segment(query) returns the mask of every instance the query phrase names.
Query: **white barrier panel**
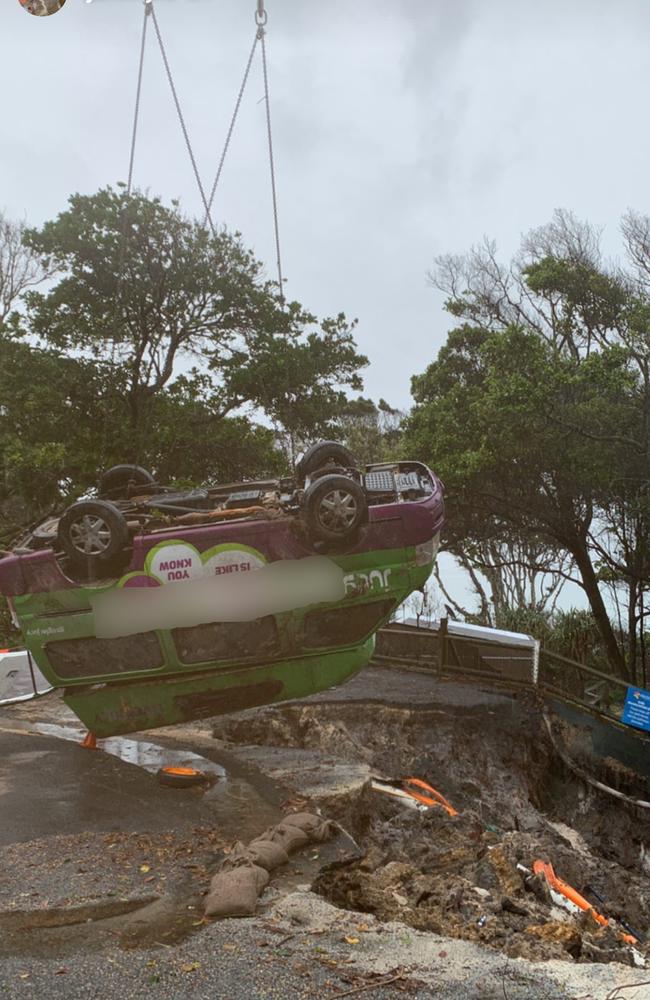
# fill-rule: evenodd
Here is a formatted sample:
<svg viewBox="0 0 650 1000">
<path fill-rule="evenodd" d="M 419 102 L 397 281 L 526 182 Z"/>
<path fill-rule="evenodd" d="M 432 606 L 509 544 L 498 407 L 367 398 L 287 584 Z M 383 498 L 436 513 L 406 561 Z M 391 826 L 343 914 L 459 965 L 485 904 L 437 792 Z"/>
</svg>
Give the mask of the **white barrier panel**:
<svg viewBox="0 0 650 1000">
<path fill-rule="evenodd" d="M 29 700 L 46 693 L 53 689 L 47 682 L 36 666 L 26 650 L 17 650 L 6 652 L 0 652 L 0 705 L 7 705 Z"/>
</svg>

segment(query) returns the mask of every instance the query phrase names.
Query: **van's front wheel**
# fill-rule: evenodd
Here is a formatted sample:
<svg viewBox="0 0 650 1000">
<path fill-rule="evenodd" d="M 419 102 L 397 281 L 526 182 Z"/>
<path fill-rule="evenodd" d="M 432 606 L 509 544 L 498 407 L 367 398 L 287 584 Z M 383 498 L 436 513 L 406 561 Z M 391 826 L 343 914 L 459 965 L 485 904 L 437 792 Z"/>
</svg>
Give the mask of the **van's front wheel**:
<svg viewBox="0 0 650 1000">
<path fill-rule="evenodd" d="M 360 527 L 368 521 L 368 510 L 364 491 L 356 481 L 346 476 L 338 475 L 325 475 L 318 479 L 305 491 L 302 504 L 303 514 L 310 536 L 316 540 L 335 543 L 351 539 Z"/>
</svg>

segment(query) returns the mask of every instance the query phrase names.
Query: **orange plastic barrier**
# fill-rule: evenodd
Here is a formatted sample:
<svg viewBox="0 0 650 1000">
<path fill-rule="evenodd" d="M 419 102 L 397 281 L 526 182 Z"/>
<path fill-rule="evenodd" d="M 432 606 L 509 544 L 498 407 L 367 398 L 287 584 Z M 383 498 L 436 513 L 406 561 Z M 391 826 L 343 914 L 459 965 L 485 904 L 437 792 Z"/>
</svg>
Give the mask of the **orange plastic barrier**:
<svg viewBox="0 0 650 1000">
<path fill-rule="evenodd" d="M 459 814 L 448 801 L 445 797 L 429 784 L 419 779 L 411 777 L 404 779 L 402 786 L 413 798 L 425 805 L 430 806 L 439 805 L 451 816 L 457 816 Z"/>
<path fill-rule="evenodd" d="M 607 926 L 609 922 L 604 916 L 597 912 L 593 906 L 575 889 L 556 875 L 551 863 L 546 863 L 540 860 L 536 860 L 533 865 L 533 873 L 544 875 L 549 886 L 583 911 L 590 911 L 597 922 L 603 926 Z M 637 944 L 637 939 L 631 935 L 621 933 L 621 939 L 630 944 Z"/>
</svg>

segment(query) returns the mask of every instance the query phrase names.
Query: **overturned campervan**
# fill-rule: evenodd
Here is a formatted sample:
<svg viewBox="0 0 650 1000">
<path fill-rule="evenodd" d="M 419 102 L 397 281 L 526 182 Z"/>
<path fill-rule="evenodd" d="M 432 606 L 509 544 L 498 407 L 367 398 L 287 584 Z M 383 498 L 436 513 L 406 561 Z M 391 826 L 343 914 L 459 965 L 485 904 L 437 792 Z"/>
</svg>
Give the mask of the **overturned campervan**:
<svg viewBox="0 0 650 1000">
<path fill-rule="evenodd" d="M 159 486 L 148 472 L 136 466 L 117 466 L 102 476 L 97 497 L 88 497 L 33 527 L 10 552 L 0 554 L 0 592 L 7 597 L 29 653 L 51 685 L 63 689 L 65 700 L 87 727 L 101 737 L 172 724 L 301 696 L 336 685 L 365 665 L 372 654 L 375 632 L 412 591 L 422 587 L 432 570 L 444 517 L 442 484 L 424 464 L 411 461 L 372 465 L 360 472 L 346 448 L 334 442 L 319 442 L 301 458 L 294 478 L 240 483 L 181 492 Z"/>
</svg>

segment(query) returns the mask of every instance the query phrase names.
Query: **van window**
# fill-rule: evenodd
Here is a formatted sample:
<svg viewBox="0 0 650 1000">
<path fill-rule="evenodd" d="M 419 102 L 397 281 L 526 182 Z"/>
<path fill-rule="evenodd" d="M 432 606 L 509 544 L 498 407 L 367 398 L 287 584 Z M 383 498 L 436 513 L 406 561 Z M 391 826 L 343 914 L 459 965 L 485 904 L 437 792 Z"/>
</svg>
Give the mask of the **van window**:
<svg viewBox="0 0 650 1000">
<path fill-rule="evenodd" d="M 213 661 L 234 661 L 253 658 L 265 659 L 279 651 L 279 640 L 275 619 L 271 615 L 254 621 L 212 623 L 186 628 L 182 628 L 171 630 L 179 660 L 183 663 L 190 664 Z"/>
<path fill-rule="evenodd" d="M 164 657 L 156 632 L 148 632 L 128 636 L 109 639 L 100 639 L 92 637 L 53 641 L 46 644 L 44 649 L 52 666 L 60 678 L 71 679 L 101 676 L 140 671 L 149 671 L 163 667 Z"/>
<path fill-rule="evenodd" d="M 362 642 L 394 608 L 396 601 L 389 599 L 345 608 L 337 608 L 311 612 L 306 615 L 304 626 L 304 646 L 308 648 L 342 646 Z"/>
</svg>

